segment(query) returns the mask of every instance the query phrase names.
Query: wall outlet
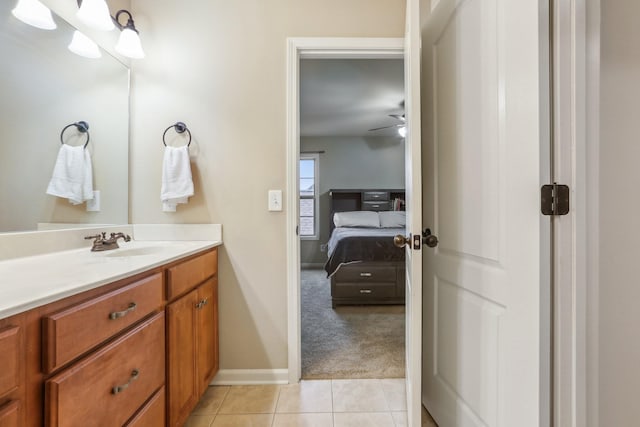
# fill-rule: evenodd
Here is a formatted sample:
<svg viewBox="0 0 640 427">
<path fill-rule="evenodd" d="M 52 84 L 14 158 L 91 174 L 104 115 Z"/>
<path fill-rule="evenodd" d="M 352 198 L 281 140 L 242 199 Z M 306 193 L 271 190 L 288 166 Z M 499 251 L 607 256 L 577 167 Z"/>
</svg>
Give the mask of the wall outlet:
<svg viewBox="0 0 640 427">
<path fill-rule="evenodd" d="M 86 211 L 89 212 L 99 212 L 100 210 L 100 192 L 101 191 L 97 190 L 92 192 L 94 196 L 92 200 L 88 200 L 86 203 Z"/>
</svg>

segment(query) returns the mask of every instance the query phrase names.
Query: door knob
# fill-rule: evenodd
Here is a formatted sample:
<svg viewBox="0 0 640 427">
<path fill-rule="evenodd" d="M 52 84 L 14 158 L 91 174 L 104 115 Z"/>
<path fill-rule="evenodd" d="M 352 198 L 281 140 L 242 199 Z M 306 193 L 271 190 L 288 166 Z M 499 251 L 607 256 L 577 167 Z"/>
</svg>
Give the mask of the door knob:
<svg viewBox="0 0 640 427">
<path fill-rule="evenodd" d="M 411 236 L 406 237 L 402 235 L 396 235 L 394 238 L 394 245 L 400 248 L 403 248 L 406 244 L 410 244 L 411 240 Z"/>
<path fill-rule="evenodd" d="M 427 245 L 429 247 L 433 248 L 437 246 L 439 242 L 437 236 L 431 234 L 431 230 L 427 227 L 422 233 L 422 238 L 423 244 Z"/>
</svg>

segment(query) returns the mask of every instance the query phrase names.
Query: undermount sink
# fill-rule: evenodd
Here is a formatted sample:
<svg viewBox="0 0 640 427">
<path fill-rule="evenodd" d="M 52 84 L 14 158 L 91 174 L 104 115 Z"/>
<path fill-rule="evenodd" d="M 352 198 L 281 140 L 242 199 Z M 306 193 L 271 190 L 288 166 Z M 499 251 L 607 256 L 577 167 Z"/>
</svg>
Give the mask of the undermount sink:
<svg viewBox="0 0 640 427">
<path fill-rule="evenodd" d="M 151 247 L 131 248 L 130 249 L 122 248 L 109 252 L 104 256 L 109 257 L 133 257 L 138 256 L 151 255 L 159 253 L 163 251 L 163 247 L 157 247 L 149 246 Z"/>
</svg>

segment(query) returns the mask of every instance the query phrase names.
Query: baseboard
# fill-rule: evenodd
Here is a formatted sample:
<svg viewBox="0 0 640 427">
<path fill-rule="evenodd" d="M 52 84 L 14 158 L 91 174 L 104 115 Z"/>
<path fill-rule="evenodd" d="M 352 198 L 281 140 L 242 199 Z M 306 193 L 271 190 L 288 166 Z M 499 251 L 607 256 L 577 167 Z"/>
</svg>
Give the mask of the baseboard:
<svg viewBox="0 0 640 427">
<path fill-rule="evenodd" d="M 301 263 L 300 266 L 303 269 L 319 269 L 323 268 L 325 264 L 321 263 Z"/>
<path fill-rule="evenodd" d="M 210 385 L 243 385 L 266 384 L 289 384 L 288 369 L 220 369 Z"/>
</svg>

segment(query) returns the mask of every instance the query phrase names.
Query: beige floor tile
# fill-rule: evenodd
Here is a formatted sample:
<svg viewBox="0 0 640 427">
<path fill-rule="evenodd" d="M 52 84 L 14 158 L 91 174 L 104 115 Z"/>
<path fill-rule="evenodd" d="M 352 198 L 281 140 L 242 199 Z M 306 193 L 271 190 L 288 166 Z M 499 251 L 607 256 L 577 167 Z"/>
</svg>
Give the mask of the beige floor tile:
<svg viewBox="0 0 640 427">
<path fill-rule="evenodd" d="M 403 411 L 399 412 L 392 412 L 392 416 L 395 426 L 396 427 L 407 427 L 408 423 L 407 412 Z"/>
<path fill-rule="evenodd" d="M 275 385 L 261 385 L 253 386 L 232 386 L 229 390 L 218 412 L 220 414 L 243 414 L 274 413 L 279 391 L 279 386 Z"/>
<path fill-rule="evenodd" d="M 218 414 L 211 425 L 211 427 L 271 427 L 273 419 L 273 414 L 256 414 L 234 415 L 222 415 Z"/>
<path fill-rule="evenodd" d="M 334 427 L 395 427 L 391 413 L 387 412 L 376 412 L 372 413 L 334 413 Z"/>
<path fill-rule="evenodd" d="M 194 415 L 216 415 L 219 409 L 230 388 L 229 386 L 210 386 L 207 390 L 192 413 Z"/>
<path fill-rule="evenodd" d="M 331 380 L 319 380 L 315 381 L 301 381 L 300 383 L 287 385 L 281 387 L 276 410 L 277 413 L 311 413 L 332 412 L 332 405 L 331 384 Z"/>
<path fill-rule="evenodd" d="M 380 380 L 374 379 L 367 379 L 365 380 L 332 380 L 332 386 L 333 412 L 388 412 L 389 410 Z"/>
<path fill-rule="evenodd" d="M 387 403 L 390 411 L 406 411 L 406 392 L 405 379 L 382 379 L 380 380 Z"/>
<path fill-rule="evenodd" d="M 425 427 L 438 427 L 434 420 L 424 406 L 422 408 L 422 426 Z"/>
<path fill-rule="evenodd" d="M 187 420 L 184 427 L 209 427 L 213 421 L 216 415 L 191 415 Z"/>
<path fill-rule="evenodd" d="M 273 427 L 333 427 L 333 419 L 331 413 L 302 413 L 300 414 L 276 414 L 273 423 Z"/>
</svg>

